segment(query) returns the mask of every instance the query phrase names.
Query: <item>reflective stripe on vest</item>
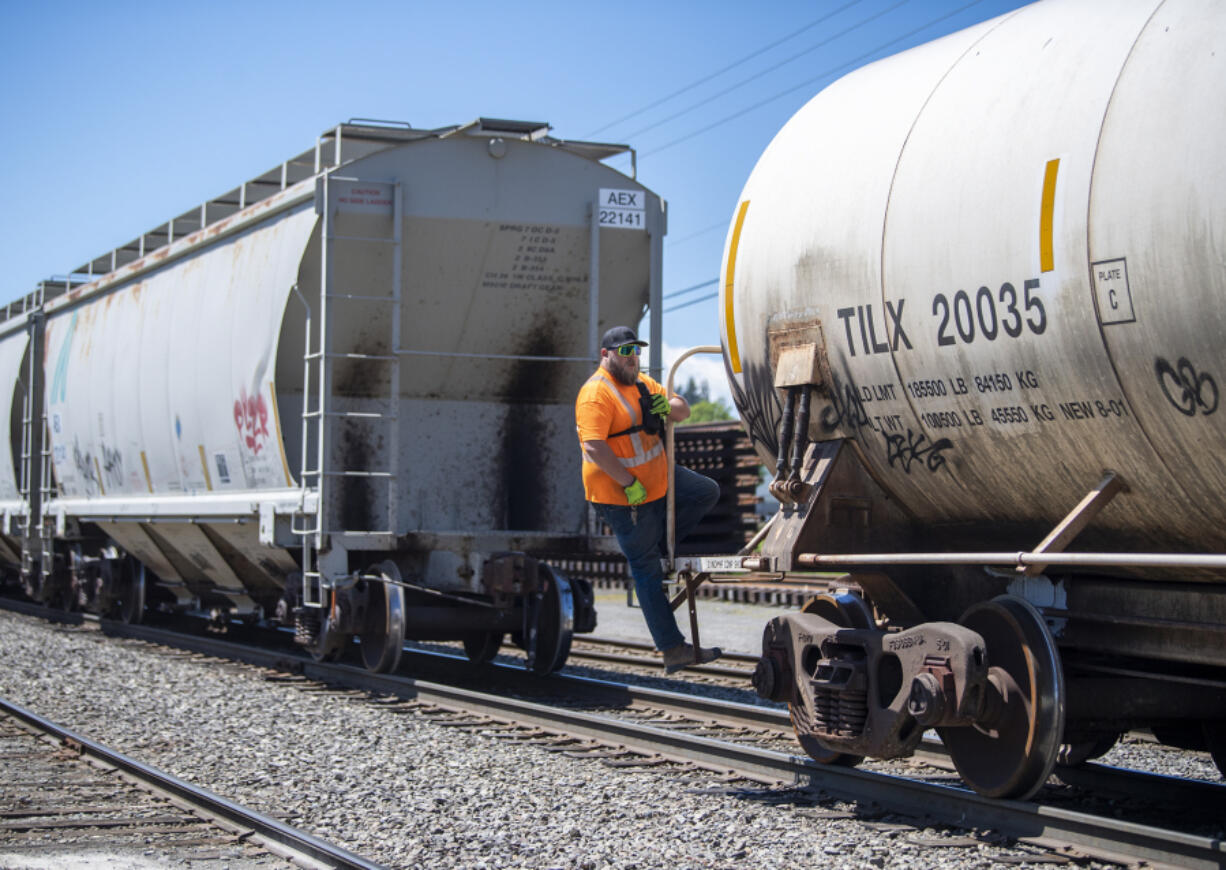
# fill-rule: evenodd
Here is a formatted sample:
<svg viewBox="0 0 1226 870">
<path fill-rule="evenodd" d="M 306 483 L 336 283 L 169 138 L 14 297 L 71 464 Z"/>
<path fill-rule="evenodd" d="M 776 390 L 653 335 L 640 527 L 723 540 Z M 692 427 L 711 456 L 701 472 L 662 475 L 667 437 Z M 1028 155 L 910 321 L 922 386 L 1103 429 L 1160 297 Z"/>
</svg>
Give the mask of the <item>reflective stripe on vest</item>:
<svg viewBox="0 0 1226 870">
<path fill-rule="evenodd" d="M 656 444 L 649 450 L 644 450 L 640 432 L 634 432 L 626 436 L 618 437 L 629 437 L 635 454 L 630 457 L 617 457 L 623 468 L 634 468 L 645 464 L 663 453 L 663 443 L 658 438 Z M 632 427 L 641 423 L 640 409 L 636 407 L 637 403 L 632 405 L 617 388 L 612 379 L 603 368 L 599 368 L 589 379 L 589 383 L 596 378 L 601 378 L 608 383 L 613 394 L 617 398 L 629 415 Z M 585 452 L 582 461 L 591 463 Z"/>
</svg>

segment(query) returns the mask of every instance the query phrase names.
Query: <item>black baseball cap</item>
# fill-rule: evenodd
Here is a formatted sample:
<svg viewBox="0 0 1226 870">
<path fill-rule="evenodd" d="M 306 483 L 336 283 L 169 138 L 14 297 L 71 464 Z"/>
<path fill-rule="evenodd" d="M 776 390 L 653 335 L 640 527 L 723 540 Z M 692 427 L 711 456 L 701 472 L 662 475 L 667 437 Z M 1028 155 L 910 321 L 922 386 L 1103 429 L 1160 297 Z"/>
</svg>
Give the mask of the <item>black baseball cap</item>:
<svg viewBox="0 0 1226 870">
<path fill-rule="evenodd" d="M 639 340 L 633 330 L 624 326 L 619 326 L 609 329 L 603 336 L 601 342 L 601 349 L 613 349 L 630 344 L 642 347 L 648 346 L 647 342 Z"/>
</svg>

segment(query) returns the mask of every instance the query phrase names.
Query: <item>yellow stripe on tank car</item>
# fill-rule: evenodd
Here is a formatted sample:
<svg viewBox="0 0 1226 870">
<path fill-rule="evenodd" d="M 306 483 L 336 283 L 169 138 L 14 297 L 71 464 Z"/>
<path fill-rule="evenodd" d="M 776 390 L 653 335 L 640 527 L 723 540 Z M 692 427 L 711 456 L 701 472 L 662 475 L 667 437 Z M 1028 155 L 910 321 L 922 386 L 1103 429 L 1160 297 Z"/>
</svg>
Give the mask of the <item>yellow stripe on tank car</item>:
<svg viewBox="0 0 1226 870">
<path fill-rule="evenodd" d="M 274 433 L 280 452 L 280 456 L 287 487 L 293 487 L 293 481 L 288 466 L 284 443 L 282 436 L 277 400 L 275 390 L 275 382 L 270 381 L 270 390 L 272 413 L 274 425 Z"/>
<path fill-rule="evenodd" d="M 200 459 L 202 464 L 202 468 L 207 489 L 212 492 L 213 488 L 210 475 L 204 447 L 201 443 L 198 447 Z"/>
<path fill-rule="evenodd" d="M 105 497 L 105 490 L 102 481 L 102 476 L 100 467 L 96 456 L 94 457 L 95 471 L 96 469 L 98 487 L 101 495 Z"/>
<path fill-rule="evenodd" d="M 149 492 L 153 494 L 154 490 L 152 484 L 147 458 L 146 451 L 141 451 L 141 460 Z"/>
<path fill-rule="evenodd" d="M 1042 193 L 1040 224 L 1040 262 L 1041 272 L 1050 272 L 1054 270 L 1053 216 L 1054 213 L 1056 186 L 1059 163 L 1059 159 L 1054 159 L 1047 162 L 1045 172 Z"/>
<path fill-rule="evenodd" d="M 733 373 L 741 373 L 742 369 L 736 335 L 733 311 L 733 291 L 736 260 L 740 237 L 749 204 L 749 199 L 740 204 L 736 217 L 729 249 L 724 285 L 723 313 L 729 359 Z"/>
</svg>

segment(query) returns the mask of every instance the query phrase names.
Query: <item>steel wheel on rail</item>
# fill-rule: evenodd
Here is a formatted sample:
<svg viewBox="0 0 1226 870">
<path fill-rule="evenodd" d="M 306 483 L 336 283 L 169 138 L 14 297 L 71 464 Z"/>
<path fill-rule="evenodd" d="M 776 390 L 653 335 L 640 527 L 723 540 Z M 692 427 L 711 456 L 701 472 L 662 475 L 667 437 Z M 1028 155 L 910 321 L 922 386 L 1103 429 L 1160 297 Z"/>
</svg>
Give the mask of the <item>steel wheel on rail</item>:
<svg viewBox="0 0 1226 870">
<path fill-rule="evenodd" d="M 20 580 L 23 592 L 31 600 L 42 604 L 45 596 L 45 582 L 41 571 L 37 565 L 26 566 L 24 563 Z"/>
<path fill-rule="evenodd" d="M 988 797 L 1026 799 L 1035 793 L 1048 778 L 1056 762 L 1062 743 L 1065 695 L 1062 668 L 1056 644 L 1041 614 L 1026 600 L 1006 595 L 971 606 L 958 622 L 981 635 L 987 648 L 989 692 L 981 715 L 974 726 L 936 728 L 964 782 L 975 791 Z"/>
<path fill-rule="evenodd" d="M 315 661 L 321 663 L 337 661 L 349 645 L 350 634 L 338 630 L 333 614 L 340 605 L 335 589 L 326 589 L 322 607 L 304 607 L 297 618 L 297 630 L 301 638 L 300 642 Z"/>
<path fill-rule="evenodd" d="M 112 611 L 117 618 L 127 624 L 137 624 L 142 620 L 145 607 L 146 591 L 146 577 L 144 565 L 130 558 L 125 558 L 121 561 L 119 570 L 121 574 L 116 583 L 118 598 L 113 602 Z"/>
<path fill-rule="evenodd" d="M 496 657 L 501 647 L 504 636 L 504 632 L 476 632 L 465 635 L 462 639 L 464 651 L 470 662 L 475 665 L 487 664 Z"/>
<path fill-rule="evenodd" d="M 376 673 L 393 672 L 399 664 L 405 641 L 405 596 L 399 570 L 393 562 L 385 561 L 368 569 L 360 583 L 366 584 L 366 600 L 365 617 L 358 637 L 362 661 L 367 670 Z"/>
<path fill-rule="evenodd" d="M 871 609 L 861 596 L 848 592 L 836 593 L 824 593 L 808 600 L 800 611 L 804 613 L 813 613 L 841 627 L 856 628 L 872 628 L 874 624 Z M 819 763 L 849 767 L 854 767 L 864 760 L 864 756 L 845 753 L 829 748 L 813 735 L 813 714 L 804 704 L 788 704 L 789 715 L 799 744 L 811 758 Z"/>
<path fill-rule="evenodd" d="M 535 636 L 530 645 L 527 666 L 535 673 L 542 676 L 555 672 L 563 667 L 570 651 L 574 621 L 574 598 L 569 581 L 551 566 L 541 563 L 543 589 L 537 606 Z"/>
</svg>

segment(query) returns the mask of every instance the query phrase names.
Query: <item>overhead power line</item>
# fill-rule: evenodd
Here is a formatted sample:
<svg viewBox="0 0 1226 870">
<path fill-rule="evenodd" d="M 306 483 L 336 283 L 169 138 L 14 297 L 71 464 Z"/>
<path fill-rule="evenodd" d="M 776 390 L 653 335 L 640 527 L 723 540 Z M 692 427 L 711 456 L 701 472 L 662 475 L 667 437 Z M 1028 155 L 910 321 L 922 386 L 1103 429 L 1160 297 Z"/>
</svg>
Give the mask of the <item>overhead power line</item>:
<svg viewBox="0 0 1226 870">
<path fill-rule="evenodd" d="M 816 76 L 742 109 L 710 124 L 649 151 L 639 154 L 640 158 L 655 154 L 702 134 L 785 96 L 801 88 L 808 87 L 843 70 L 854 66 L 891 46 L 912 36 L 979 3 L 983 0 L 973 0 L 966 4 L 886 42 L 846 62 L 826 70 Z"/>
<path fill-rule="evenodd" d="M 665 299 L 673 298 L 714 284 L 718 281 L 718 277 L 683 289 L 664 294 L 662 298 Z"/>
<path fill-rule="evenodd" d="M 716 292 L 682 303 L 678 304 L 669 308 L 663 309 L 662 314 L 670 313 L 690 306 L 717 298 L 720 293 Z"/>
<path fill-rule="evenodd" d="M 807 24 L 795 31 L 758 49 L 722 68 L 701 78 L 622 117 L 608 123 L 585 135 L 584 138 L 588 138 L 618 124 L 637 116 L 699 86 L 805 32 L 858 3 L 862 0 L 852 0 L 837 9 Z"/>
<path fill-rule="evenodd" d="M 685 236 L 676 239 L 666 238 L 666 242 L 671 248 L 691 240 L 719 228 L 726 228 L 728 225 L 728 220 L 723 220 L 693 232 Z"/>
<path fill-rule="evenodd" d="M 826 38 L 812 46 L 764 69 L 722 90 L 684 108 L 662 119 L 621 137 L 630 142 L 638 136 L 657 128 L 716 100 L 814 51 L 835 41 L 904 5 L 909 0 L 899 0 L 895 4 L 879 11 L 848 27 Z"/>
</svg>

